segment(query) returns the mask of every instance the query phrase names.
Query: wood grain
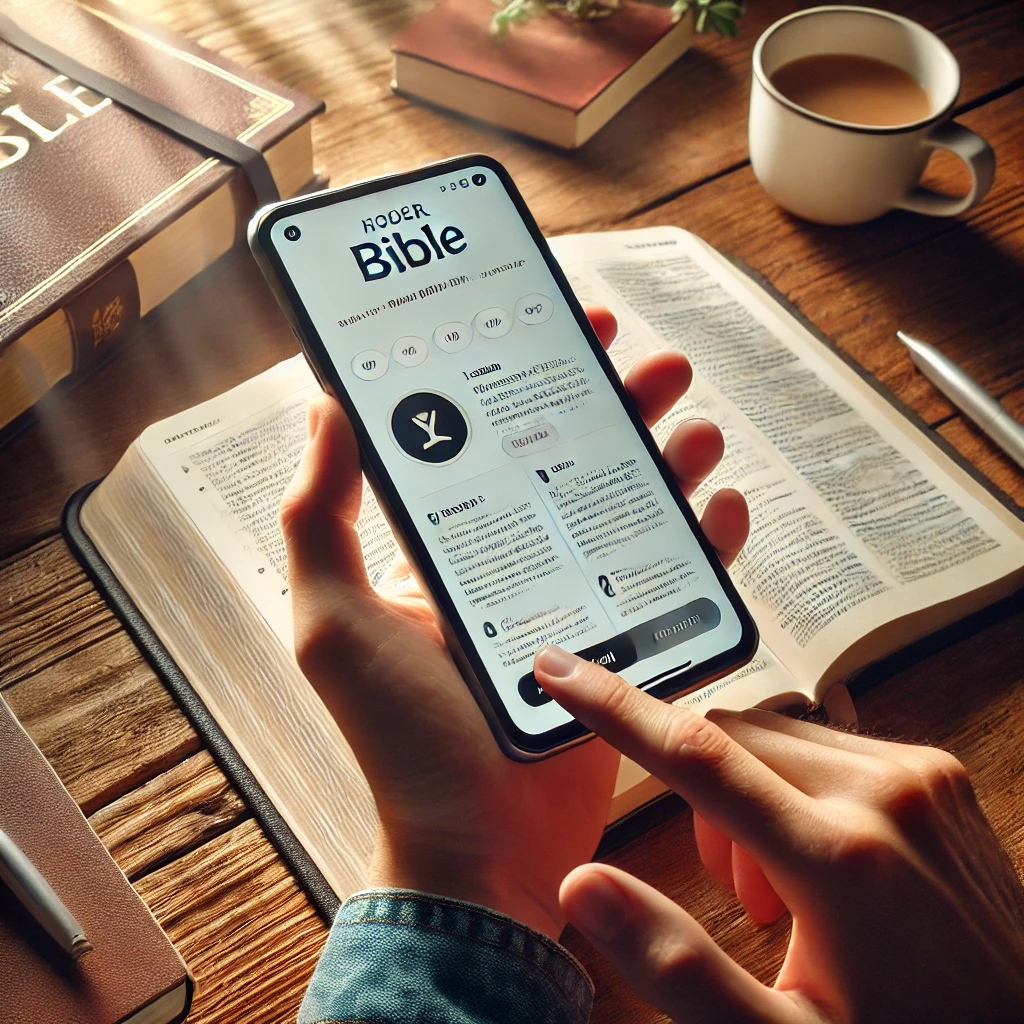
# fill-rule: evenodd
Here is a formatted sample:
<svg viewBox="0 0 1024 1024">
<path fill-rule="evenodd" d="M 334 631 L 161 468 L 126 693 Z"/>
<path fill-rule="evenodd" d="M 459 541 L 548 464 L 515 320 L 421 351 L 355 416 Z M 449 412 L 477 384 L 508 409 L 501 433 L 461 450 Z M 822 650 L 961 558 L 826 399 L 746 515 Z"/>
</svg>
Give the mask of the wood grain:
<svg viewBox="0 0 1024 1024">
<path fill-rule="evenodd" d="M 4 695 L 17 717 L 54 767 L 66 787 L 87 815 L 196 752 L 200 746 L 199 738 L 160 681 L 143 660 L 127 635 L 119 631 L 11 686 Z"/>
<path fill-rule="evenodd" d="M 135 886 L 192 970 L 198 986 L 189 1024 L 226 1024 L 241 1021 L 251 1024 L 291 1024 L 326 936 L 326 928 L 254 821 L 248 820 L 137 882 Z"/>
<path fill-rule="evenodd" d="M 249 815 L 247 806 L 222 773 L 207 750 L 202 750 L 153 779 L 100 808 L 89 817 L 89 822 L 124 873 L 133 881 L 167 862 L 178 858 L 232 827 Z"/>
<path fill-rule="evenodd" d="M 3 581 L 3 598 L 0 602 L 0 690 L 115 632 L 120 628 L 117 620 L 90 582 L 59 536 L 51 536 L 0 563 L 0 577 Z"/>
<path fill-rule="evenodd" d="M 352 752 L 327 709 L 227 567 L 205 549 L 196 550 L 196 526 L 176 502 L 154 500 L 156 481 L 140 475 L 147 464 L 133 447 L 132 462 L 118 465 L 83 509 L 82 524 L 144 618 L 158 627 L 166 651 L 194 688 L 195 692 L 336 894 L 343 898 L 360 887 L 375 843 L 375 806 L 365 779 Z M 228 403 L 211 407 L 209 415 L 229 431 L 243 419 Z M 225 596 L 212 604 L 210 594 Z"/>
</svg>

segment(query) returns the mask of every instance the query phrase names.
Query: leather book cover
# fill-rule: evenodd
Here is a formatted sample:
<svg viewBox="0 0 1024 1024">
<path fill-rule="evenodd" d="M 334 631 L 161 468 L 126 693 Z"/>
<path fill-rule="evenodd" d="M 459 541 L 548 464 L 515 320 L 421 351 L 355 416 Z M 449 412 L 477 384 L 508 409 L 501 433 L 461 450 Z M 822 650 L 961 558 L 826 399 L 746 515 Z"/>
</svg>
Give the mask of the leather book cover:
<svg viewBox="0 0 1024 1024">
<path fill-rule="evenodd" d="M 496 40 L 488 31 L 495 6 L 488 0 L 444 0 L 437 7 L 414 20 L 392 45 L 392 52 L 426 60 L 578 112 L 587 105 L 674 27 L 669 8 L 627 1 L 611 17 L 581 22 L 550 15 L 512 28 L 508 35 Z"/>
<path fill-rule="evenodd" d="M 0 696 L 0 827 L 25 853 L 82 926 L 94 948 L 74 963 L 48 936 L 4 885 L 0 882 L 0 1021 L 21 1024 L 117 1024 L 166 994 L 181 990 L 178 1012 L 155 1017 L 154 1023 L 183 1017 L 191 995 L 191 983 L 184 962 L 102 844 L 46 760 Z"/>
<path fill-rule="evenodd" d="M 0 39 L 0 236 L 0 356 L 15 339 L 67 304 L 70 298 L 123 261 L 126 255 L 229 180 L 234 168 L 122 107 L 82 87 Z M 323 104 L 139 19 L 110 0 L 34 0 L 30 4 L 0 1 L 0 11 L 38 39 L 96 71 L 121 81 L 185 116 L 264 151 L 320 111 Z M 74 327 L 83 351 L 104 342 L 131 316 L 131 300 L 119 295 Z"/>
</svg>

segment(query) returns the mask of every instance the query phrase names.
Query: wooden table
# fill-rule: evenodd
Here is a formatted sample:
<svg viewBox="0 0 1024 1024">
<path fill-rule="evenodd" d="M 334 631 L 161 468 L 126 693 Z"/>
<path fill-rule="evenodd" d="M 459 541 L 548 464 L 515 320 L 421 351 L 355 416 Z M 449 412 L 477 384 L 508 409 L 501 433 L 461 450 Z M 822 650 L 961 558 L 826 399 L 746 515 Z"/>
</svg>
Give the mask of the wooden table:
<svg viewBox="0 0 1024 1024">
<path fill-rule="evenodd" d="M 128 0 L 129 5 L 212 48 L 327 100 L 328 112 L 313 129 L 318 164 L 337 184 L 466 151 L 489 151 L 507 164 L 547 233 L 677 223 L 744 259 L 1018 502 L 1024 502 L 1024 476 L 914 370 L 893 333 L 899 326 L 930 340 L 979 379 L 1020 418 L 1024 414 L 1024 77 L 1020 77 L 1024 22 L 1016 0 L 899 0 L 891 6 L 940 33 L 961 63 L 964 83 L 957 116 L 992 142 L 1000 160 L 995 186 L 981 207 L 954 221 L 894 213 L 862 228 L 829 229 L 803 224 L 782 213 L 758 188 L 746 158 L 746 106 L 752 45 L 765 26 L 795 8 L 783 0 L 753 0 L 738 41 L 704 38 L 583 150 L 567 155 L 411 104 L 391 94 L 388 43 L 429 0 L 252 0 Z M 106 472 L 146 424 L 222 391 L 292 353 L 295 343 L 246 253 L 237 249 L 143 322 L 131 347 L 0 453 L 0 688 L 189 963 L 199 981 L 192 1022 L 291 1021 L 326 935 L 322 923 L 186 721 L 64 547 L 57 529 L 62 502 L 79 485 Z M 865 728 L 946 746 L 966 762 L 993 823 L 1020 867 L 1024 862 L 1024 604 L 1020 599 L 955 628 L 933 652 L 891 661 L 859 685 L 857 702 Z M 614 862 L 656 884 L 696 914 L 726 950 L 762 979 L 771 979 L 785 952 L 787 924 L 759 930 L 703 875 L 687 815 L 683 814 L 615 855 Z M 656 1015 L 630 993 L 577 935 L 566 936 L 598 984 L 595 1021 L 652 1020 Z M 933 184 L 955 191 L 966 177 L 954 160 L 937 158 L 928 172 Z"/>
</svg>

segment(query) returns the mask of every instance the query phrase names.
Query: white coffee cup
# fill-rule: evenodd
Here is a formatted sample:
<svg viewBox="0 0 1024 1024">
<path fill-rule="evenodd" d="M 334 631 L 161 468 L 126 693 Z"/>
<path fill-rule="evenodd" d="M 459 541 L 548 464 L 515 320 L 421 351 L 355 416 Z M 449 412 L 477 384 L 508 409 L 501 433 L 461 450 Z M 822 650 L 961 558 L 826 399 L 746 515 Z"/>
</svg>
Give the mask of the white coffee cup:
<svg viewBox="0 0 1024 1024">
<path fill-rule="evenodd" d="M 960 69 L 953 55 L 938 37 L 911 20 L 883 11 L 860 7 L 828 6 L 804 10 L 777 21 L 762 34 L 754 49 L 749 124 L 750 158 L 755 175 L 768 193 L 785 209 L 808 220 L 833 225 L 858 223 L 873 219 L 895 207 L 938 216 L 955 216 L 980 202 L 993 182 L 996 156 L 981 136 L 948 119 L 960 91 Z M 772 86 L 771 77 L 785 63 L 804 57 L 831 53 L 864 56 L 887 62 L 908 72 L 929 94 L 932 113 L 922 120 L 898 126 L 861 126 L 832 119 L 799 106 Z M 934 148 L 948 149 L 966 162 L 971 174 L 971 188 L 965 197 L 947 197 L 916 185 Z"/>
</svg>

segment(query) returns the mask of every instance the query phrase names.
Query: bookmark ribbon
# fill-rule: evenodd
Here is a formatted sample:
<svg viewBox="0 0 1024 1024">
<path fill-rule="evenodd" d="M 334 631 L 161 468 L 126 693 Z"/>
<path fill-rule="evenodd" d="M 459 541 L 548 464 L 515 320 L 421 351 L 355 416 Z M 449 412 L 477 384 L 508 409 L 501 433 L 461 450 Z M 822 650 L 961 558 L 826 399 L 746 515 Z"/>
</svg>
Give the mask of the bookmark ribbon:
<svg viewBox="0 0 1024 1024">
<path fill-rule="evenodd" d="M 79 84 L 105 97 L 184 140 L 240 168 L 246 176 L 255 194 L 258 206 L 279 201 L 280 195 L 264 154 L 254 147 L 200 123 L 137 90 L 86 65 L 41 40 L 20 26 L 6 14 L 0 12 L 0 38 L 16 48 Z"/>
</svg>

